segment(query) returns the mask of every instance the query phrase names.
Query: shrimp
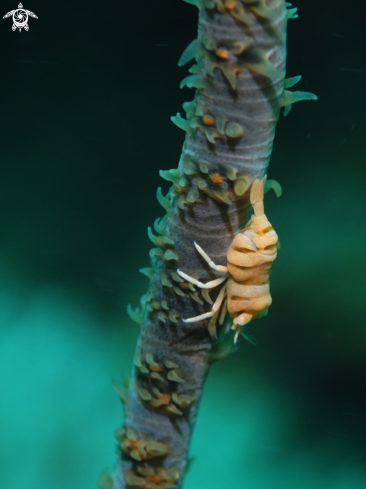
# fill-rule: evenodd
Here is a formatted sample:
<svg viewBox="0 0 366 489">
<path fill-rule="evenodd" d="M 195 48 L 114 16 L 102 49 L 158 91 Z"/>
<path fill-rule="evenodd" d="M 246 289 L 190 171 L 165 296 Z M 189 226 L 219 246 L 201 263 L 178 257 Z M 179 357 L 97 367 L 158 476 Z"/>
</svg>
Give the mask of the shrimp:
<svg viewBox="0 0 366 489">
<path fill-rule="evenodd" d="M 216 265 L 200 246 L 194 241 L 194 246 L 211 268 L 223 274 L 222 276 L 205 284 L 179 270 L 176 272 L 184 279 L 202 289 L 211 289 L 223 284 L 217 298 L 212 307 L 211 311 L 182 321 L 189 323 L 211 318 L 208 327 L 209 332 L 212 337 L 216 337 L 216 321 L 219 316 L 219 324 L 223 324 L 227 310 L 233 319 L 232 328 L 235 332 L 234 344 L 243 329 L 252 319 L 265 316 L 272 301 L 269 288 L 269 277 L 273 263 L 277 256 L 278 236 L 264 213 L 263 197 L 266 180 L 266 176 L 261 179 L 257 179 L 253 182 L 250 195 L 250 200 L 254 213 L 244 229 L 237 234 L 230 245 L 227 254 L 227 266 Z"/>
</svg>

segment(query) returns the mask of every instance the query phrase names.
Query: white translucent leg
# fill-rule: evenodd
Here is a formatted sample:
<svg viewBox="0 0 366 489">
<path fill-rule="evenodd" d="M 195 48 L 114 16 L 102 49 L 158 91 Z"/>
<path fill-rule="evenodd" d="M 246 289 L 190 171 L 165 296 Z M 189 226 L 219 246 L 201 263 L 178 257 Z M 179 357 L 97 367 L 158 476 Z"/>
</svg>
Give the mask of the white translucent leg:
<svg viewBox="0 0 366 489">
<path fill-rule="evenodd" d="M 219 294 L 213 306 L 211 311 L 195 317 L 187 319 L 183 319 L 183 322 L 188 323 L 196 322 L 213 316 L 219 309 L 226 295 L 226 291 L 227 285 L 226 283 L 221 289 Z"/>
<path fill-rule="evenodd" d="M 227 300 L 225 300 L 221 309 L 221 311 L 219 319 L 219 323 L 221 326 L 224 322 L 226 316 L 227 310 Z"/>
<path fill-rule="evenodd" d="M 238 337 L 240 333 L 240 331 L 236 331 L 236 333 L 234 339 L 234 344 L 236 344 Z"/>
<path fill-rule="evenodd" d="M 216 265 L 211 259 L 204 251 L 196 242 L 194 242 L 194 246 L 195 246 L 197 250 L 205 260 L 208 264 L 209 266 L 215 270 L 223 273 L 227 273 L 228 272 L 228 268 L 226 266 Z"/>
<path fill-rule="evenodd" d="M 210 290 L 211 289 L 202 289 L 202 291 L 201 293 L 203 298 L 211 305 L 213 304 L 213 301 L 211 299 L 209 294 Z"/>
<path fill-rule="evenodd" d="M 211 318 L 208 325 L 208 331 L 212 339 L 215 339 L 216 337 L 216 324 L 217 318 L 220 312 L 220 310 L 217 310 Z"/>
<path fill-rule="evenodd" d="M 183 322 L 187 323 L 191 323 L 196 322 L 209 318 L 213 316 L 214 312 L 211 311 L 192 318 L 186 319 L 182 319 Z"/>
<path fill-rule="evenodd" d="M 205 284 L 182 272 L 178 269 L 177 268 L 177 273 L 183 278 L 189 282 L 201 288 L 207 288 L 205 289 L 213 288 L 225 281 L 229 276 L 229 274 L 228 273 L 221 277 Z"/>
</svg>

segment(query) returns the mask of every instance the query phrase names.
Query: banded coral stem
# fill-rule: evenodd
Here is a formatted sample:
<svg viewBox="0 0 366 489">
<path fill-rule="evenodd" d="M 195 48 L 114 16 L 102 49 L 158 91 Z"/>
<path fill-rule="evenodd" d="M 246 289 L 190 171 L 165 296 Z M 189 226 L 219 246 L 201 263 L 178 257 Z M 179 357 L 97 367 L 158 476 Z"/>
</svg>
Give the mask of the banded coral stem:
<svg viewBox="0 0 366 489">
<path fill-rule="evenodd" d="M 285 90 L 286 28 L 288 19 L 295 16 L 294 9 L 288 12 L 284 0 L 185 0 L 199 8 L 198 38 L 190 44 L 181 57 L 180 65 L 196 60 L 189 70 L 191 75 L 182 81 L 182 87 L 196 88 L 194 100 L 183 105 L 187 117 L 173 116 L 172 121 L 186 133 L 181 159 L 177 169 L 161 171 L 161 176 L 173 184 L 165 197 L 159 188 L 156 197 L 168 215 L 154 223 L 155 235 L 150 227 L 148 233 L 155 246 L 150 253 L 152 267 L 140 270 L 150 278 L 149 291 L 140 299 L 141 309 L 129 309 L 129 314 L 141 327 L 128 394 L 124 401 L 124 422 L 113 480 L 113 489 L 135 488 L 160 489 L 182 486 L 187 463 L 188 448 L 204 383 L 211 363 L 222 358 L 231 351 L 234 336 L 229 332 L 223 335 L 222 343 L 213 343 L 209 333 L 210 319 L 189 324 L 181 319 L 202 315 L 210 310 L 215 297 L 210 298 L 209 291 L 197 291 L 192 283 L 185 282 L 175 271 L 180 268 L 203 283 L 219 277 L 194 249 L 193 242 L 197 241 L 217 265 L 225 265 L 227 250 L 234 236 L 246 221 L 249 207 L 249 189 L 252 182 L 266 173 L 271 153 L 275 129 L 281 106 L 300 100 L 299 96 L 290 96 Z M 287 89 L 299 78 L 288 79 Z M 279 192 L 278 184 L 271 185 Z"/>
</svg>

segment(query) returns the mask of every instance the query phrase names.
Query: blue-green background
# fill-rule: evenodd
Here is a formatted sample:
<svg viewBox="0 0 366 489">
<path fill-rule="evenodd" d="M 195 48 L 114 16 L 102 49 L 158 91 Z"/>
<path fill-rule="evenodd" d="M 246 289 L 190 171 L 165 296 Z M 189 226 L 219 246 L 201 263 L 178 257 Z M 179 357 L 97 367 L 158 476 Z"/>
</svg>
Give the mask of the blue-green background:
<svg viewBox="0 0 366 489">
<path fill-rule="evenodd" d="M 94 489 L 100 470 L 114 462 L 113 430 L 122 422 L 121 408 L 109 380 L 130 372 L 138 328 L 125 314 L 128 302 L 136 305 L 148 282 L 137 270 L 149 264 L 146 227 L 164 213 L 154 197 L 158 186 L 169 187 L 159 179 L 158 170 L 177 167 L 184 135 L 169 120 L 194 93 L 178 86 L 187 71 L 176 66 L 179 55 L 196 34 L 197 9 L 178 0 L 43 2 L 31 0 L 23 5 L 40 17 L 29 20 L 30 32 L 11 32 L 11 19 L 0 20 L 0 138 L 0 488 L 5 489 Z M 365 487 L 366 473 L 366 326 L 365 321 L 366 165 L 364 14 L 344 2 L 327 0 L 300 5 L 300 18 L 289 22 L 288 76 L 304 75 L 298 89 L 316 92 L 320 101 L 296 103 L 288 117 L 279 120 L 269 175 L 284 186 L 280 200 L 268 193 L 265 210 L 280 235 L 281 248 L 271 279 L 273 302 L 269 315 L 251 326 L 258 346 L 241 340 L 239 352 L 213 367 L 207 383 L 191 448 L 195 460 L 186 479 L 186 489 L 280 489 L 307 488 L 357 489 Z M 16 7 L 17 0 L 1 1 L 1 16 Z"/>
</svg>

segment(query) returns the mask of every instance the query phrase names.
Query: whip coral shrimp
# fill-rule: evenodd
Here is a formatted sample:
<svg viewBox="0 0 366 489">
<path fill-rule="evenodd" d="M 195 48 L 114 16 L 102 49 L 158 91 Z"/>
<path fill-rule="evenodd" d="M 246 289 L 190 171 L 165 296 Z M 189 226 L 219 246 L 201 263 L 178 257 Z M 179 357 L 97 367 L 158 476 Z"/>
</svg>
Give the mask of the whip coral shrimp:
<svg viewBox="0 0 366 489">
<path fill-rule="evenodd" d="M 211 317 L 208 327 L 210 335 L 214 337 L 216 333 L 216 321 L 219 315 L 219 323 L 223 324 L 227 309 L 233 320 L 232 328 L 235 332 L 235 343 L 244 326 L 254 318 L 264 316 L 272 302 L 269 287 L 269 278 L 271 269 L 277 253 L 278 236 L 264 213 L 263 197 L 266 176 L 261 179 L 257 179 L 252 184 L 250 200 L 254 213 L 244 229 L 235 236 L 229 247 L 227 255 L 227 266 L 216 265 L 198 244 L 194 242 L 196 249 L 212 269 L 225 274 L 223 276 L 205 284 L 177 269 L 180 276 L 191 283 L 203 289 L 211 289 L 224 283 L 210 312 L 184 320 L 184 322 L 190 323 L 203 320 Z"/>
</svg>

